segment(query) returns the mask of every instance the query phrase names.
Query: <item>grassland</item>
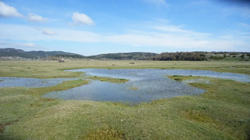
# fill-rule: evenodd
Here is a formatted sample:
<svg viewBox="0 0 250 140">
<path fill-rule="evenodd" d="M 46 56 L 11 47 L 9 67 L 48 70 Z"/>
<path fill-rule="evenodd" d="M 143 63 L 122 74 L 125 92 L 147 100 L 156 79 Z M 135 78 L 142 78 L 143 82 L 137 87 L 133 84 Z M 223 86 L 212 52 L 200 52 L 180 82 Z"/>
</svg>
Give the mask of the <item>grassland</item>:
<svg viewBox="0 0 250 140">
<path fill-rule="evenodd" d="M 180 81 L 190 80 L 197 79 L 207 79 L 204 77 L 198 76 L 194 76 L 194 77 L 191 75 L 187 76 L 179 75 L 167 75 L 167 77 L 173 80 Z"/>
<path fill-rule="evenodd" d="M 95 68 L 118 69 L 144 69 L 148 68 L 157 69 L 183 69 L 206 70 L 210 70 L 220 72 L 230 72 L 235 73 L 250 74 L 250 66 L 249 62 L 241 61 L 135 61 L 134 60 L 135 64 L 131 64 L 130 65 L 131 61 L 67 61 L 64 63 L 59 63 L 56 61 L 0 61 L 0 76 L 2 77 L 6 76 L 11 77 L 26 77 L 43 78 L 47 78 L 78 77 L 82 72 L 66 72 L 62 70 L 88 68 Z"/>
<path fill-rule="evenodd" d="M 116 78 L 102 77 L 94 76 L 90 76 L 88 77 L 87 78 L 87 79 L 98 80 L 105 82 L 118 83 L 125 83 L 129 81 L 128 79 L 120 79 Z"/>
<path fill-rule="evenodd" d="M 244 83 L 220 79 L 204 77 L 205 81 L 209 79 L 210 83 L 190 83 L 190 85 L 207 90 L 204 94 L 195 96 L 183 96 L 155 101 L 148 103 L 144 103 L 134 106 L 127 106 L 120 104 L 108 102 L 83 101 L 71 100 L 67 101 L 54 99 L 45 99 L 40 96 L 51 91 L 58 91 L 89 83 L 87 80 L 78 80 L 68 81 L 52 87 L 36 88 L 12 87 L 14 88 L 0 88 L 0 139 L 6 140 L 13 139 L 59 139 L 63 140 L 80 139 L 162 139 L 211 139 L 215 140 L 228 139 L 234 139 L 245 140 L 250 138 L 250 83 Z M 0 62 L 0 76 L 30 77 L 43 78 L 66 77 L 79 77 L 81 73 L 75 72 L 64 72 L 65 69 L 86 68 L 146 68 L 169 69 L 197 69 L 212 70 L 222 72 L 230 72 L 250 74 L 250 63 L 246 62 L 164 62 L 136 61 L 132 66 L 129 61 L 73 61 L 64 63 L 50 62 Z M 181 76 L 184 80 L 199 78 L 201 77 Z"/>
<path fill-rule="evenodd" d="M 129 87 L 130 90 L 138 90 L 140 88 L 138 87 Z"/>
</svg>

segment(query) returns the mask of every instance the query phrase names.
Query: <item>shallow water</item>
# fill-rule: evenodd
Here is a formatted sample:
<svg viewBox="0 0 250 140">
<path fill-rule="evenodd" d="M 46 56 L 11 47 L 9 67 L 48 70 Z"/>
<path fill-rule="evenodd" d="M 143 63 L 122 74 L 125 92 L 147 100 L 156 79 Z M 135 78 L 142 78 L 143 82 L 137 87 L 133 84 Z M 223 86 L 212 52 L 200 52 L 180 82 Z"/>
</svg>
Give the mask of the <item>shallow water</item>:
<svg viewBox="0 0 250 140">
<path fill-rule="evenodd" d="M 128 79 L 131 80 L 126 83 L 119 84 L 106 82 L 102 82 L 97 80 L 93 80 L 90 84 L 63 91 L 50 93 L 42 96 L 48 98 L 57 98 L 67 100 L 84 100 L 103 101 L 122 102 L 135 104 L 136 103 L 145 102 L 149 102 L 155 100 L 174 97 L 179 96 L 200 94 L 205 92 L 205 90 L 193 87 L 184 82 L 179 82 L 166 77 L 166 75 L 184 75 L 203 76 L 220 78 L 229 79 L 242 82 L 250 82 L 250 78 L 249 75 L 238 74 L 228 73 L 221 73 L 209 71 L 199 70 L 168 70 L 146 69 L 120 69 L 116 70 L 98 69 L 80 69 L 76 70 L 69 70 L 72 71 L 80 71 L 85 73 L 90 76 L 99 76 Z M 131 87 L 135 87 L 139 89 L 136 90 L 131 90 Z"/>
<path fill-rule="evenodd" d="M 206 80 L 199 78 L 201 79 L 192 79 L 183 81 L 183 82 L 188 83 L 212 83 L 210 81 Z"/>
<path fill-rule="evenodd" d="M 29 78 L 10 77 L 0 77 L 0 80 L 4 80 L 1 82 L 0 83 L 0 87 L 45 87 L 52 86 L 62 83 L 64 81 L 72 80 L 76 78 L 62 78 L 46 79 Z"/>
</svg>

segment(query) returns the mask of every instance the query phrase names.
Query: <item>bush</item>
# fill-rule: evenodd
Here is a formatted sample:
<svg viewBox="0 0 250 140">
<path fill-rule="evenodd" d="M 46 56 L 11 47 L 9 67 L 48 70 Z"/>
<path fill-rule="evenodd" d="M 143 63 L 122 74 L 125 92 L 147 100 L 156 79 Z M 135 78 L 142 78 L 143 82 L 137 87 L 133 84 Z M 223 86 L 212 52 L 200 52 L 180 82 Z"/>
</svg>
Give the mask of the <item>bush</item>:
<svg viewBox="0 0 250 140">
<path fill-rule="evenodd" d="M 180 77 L 175 78 L 174 80 L 178 81 L 182 81 L 183 79 Z"/>
</svg>

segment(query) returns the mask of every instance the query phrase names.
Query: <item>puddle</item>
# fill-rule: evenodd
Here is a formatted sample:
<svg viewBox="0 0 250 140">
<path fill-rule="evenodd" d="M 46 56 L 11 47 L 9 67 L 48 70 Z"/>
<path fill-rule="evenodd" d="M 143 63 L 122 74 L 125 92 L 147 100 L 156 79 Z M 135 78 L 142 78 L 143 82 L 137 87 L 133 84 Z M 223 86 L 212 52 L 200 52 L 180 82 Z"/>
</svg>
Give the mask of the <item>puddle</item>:
<svg viewBox="0 0 250 140">
<path fill-rule="evenodd" d="M 149 102 L 155 100 L 174 97 L 178 96 L 189 95 L 201 94 L 205 92 L 205 90 L 193 87 L 184 82 L 180 82 L 170 79 L 164 75 L 182 75 L 203 76 L 219 78 L 229 79 L 242 82 L 250 82 L 250 75 L 227 73 L 221 73 L 209 71 L 199 70 L 168 70 L 146 69 L 121 69 L 117 70 L 97 69 L 79 69 L 77 70 L 68 70 L 71 71 L 78 71 L 85 72 L 87 76 L 92 76 L 109 77 L 116 78 L 129 79 L 129 81 L 125 83 L 119 84 L 106 82 L 102 82 L 97 80 L 93 80 L 90 84 L 63 91 L 57 92 L 52 92 L 43 96 L 43 97 L 48 98 L 55 98 L 67 100 L 81 100 L 104 101 L 129 103 L 136 104 L 134 103 Z M 137 87 L 137 90 L 131 90 L 131 87 Z M 208 81 L 200 80 L 202 82 L 206 82 Z M 188 81 L 191 82 L 198 82 L 196 81 Z"/>
<path fill-rule="evenodd" d="M 202 79 L 192 79 L 190 80 L 185 80 L 181 82 L 190 83 L 198 83 L 196 82 L 201 83 L 207 83 L 208 84 L 212 82 Z"/>
<path fill-rule="evenodd" d="M 52 86 L 62 83 L 64 81 L 72 80 L 76 78 L 62 78 L 46 79 L 29 78 L 10 77 L 0 77 L 0 80 L 2 80 L 2 82 L 0 82 L 0 87 L 30 87 L 28 88 L 33 87 L 45 87 Z"/>
</svg>

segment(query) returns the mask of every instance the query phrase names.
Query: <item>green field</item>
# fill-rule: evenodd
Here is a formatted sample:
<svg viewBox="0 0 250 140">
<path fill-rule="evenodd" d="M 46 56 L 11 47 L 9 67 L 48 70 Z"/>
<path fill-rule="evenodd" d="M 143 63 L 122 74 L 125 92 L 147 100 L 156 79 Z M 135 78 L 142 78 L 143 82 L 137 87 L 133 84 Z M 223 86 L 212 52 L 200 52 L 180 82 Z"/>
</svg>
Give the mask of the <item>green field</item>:
<svg viewBox="0 0 250 140">
<path fill-rule="evenodd" d="M 67 81 L 55 86 L 40 88 L 26 88 L 22 87 L 4 88 L 0 88 L 0 139 L 6 140 L 31 139 L 37 140 L 40 139 L 80 140 L 85 139 L 117 139 L 121 140 L 132 139 L 139 139 L 143 140 L 148 139 L 172 139 L 176 140 L 183 139 L 211 139 L 215 140 L 230 139 L 236 139 L 245 140 L 250 139 L 250 83 L 243 83 L 230 80 L 203 77 L 203 79 L 210 81 L 210 84 L 204 83 L 190 83 L 190 85 L 207 90 L 204 94 L 193 96 L 183 96 L 160 100 L 149 103 L 144 103 L 134 106 L 127 106 L 119 103 L 71 100 L 66 101 L 62 100 L 41 98 L 41 96 L 49 92 L 64 90 L 86 84 L 89 82 L 81 72 L 68 72 L 62 71 L 67 69 L 90 68 L 123 69 L 142 69 L 146 68 L 163 69 L 183 69 L 210 70 L 220 72 L 230 72 L 235 73 L 250 74 L 250 63 L 242 61 L 198 61 L 191 62 L 177 61 L 83 61 L 67 61 L 64 63 L 60 63 L 52 61 L 0 61 L 0 77 L 23 77 L 46 78 L 79 77 L 78 80 Z M 114 82 L 125 82 L 124 79 L 116 79 L 100 77 L 88 77 L 93 79 Z M 189 76 L 181 76 L 181 80 L 195 79 L 201 77 Z"/>
</svg>

